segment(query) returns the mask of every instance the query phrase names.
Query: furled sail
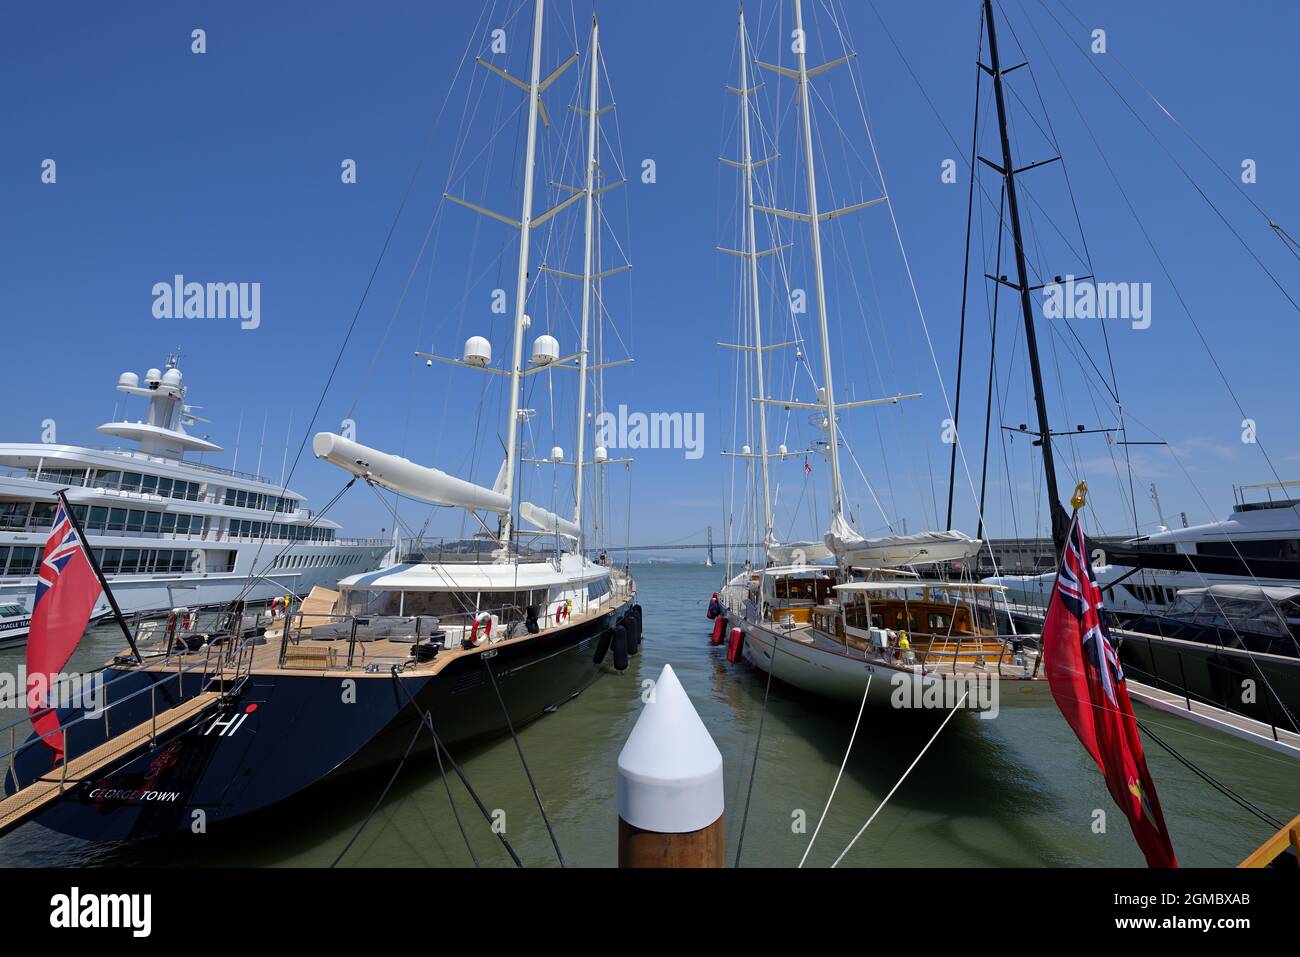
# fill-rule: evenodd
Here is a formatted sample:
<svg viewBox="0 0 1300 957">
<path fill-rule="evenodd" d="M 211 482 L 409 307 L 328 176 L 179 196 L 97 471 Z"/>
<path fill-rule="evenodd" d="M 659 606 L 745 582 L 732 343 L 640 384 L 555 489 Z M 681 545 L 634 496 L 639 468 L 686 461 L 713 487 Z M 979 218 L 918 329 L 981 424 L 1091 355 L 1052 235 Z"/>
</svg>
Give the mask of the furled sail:
<svg viewBox="0 0 1300 957">
<path fill-rule="evenodd" d="M 452 476 L 439 470 L 414 463 L 409 460 L 370 448 L 333 433 L 322 432 L 315 435 L 313 442 L 314 455 L 355 475 L 396 492 L 436 504 L 501 513 L 510 511 L 510 498 L 502 493 Z"/>
<path fill-rule="evenodd" d="M 524 501 L 519 504 L 519 512 L 521 517 L 537 528 L 548 533 L 558 534 L 575 541 L 580 539 L 580 529 L 578 525 L 529 502 Z"/>
<path fill-rule="evenodd" d="M 801 541 L 785 543 L 779 543 L 770 537 L 765 544 L 768 560 L 777 565 L 803 564 L 821 561 L 831 557 L 832 553 L 825 543 L 818 541 Z"/>
<path fill-rule="evenodd" d="M 946 530 L 877 538 L 864 538 L 855 534 L 850 538 L 842 538 L 831 533 L 827 535 L 827 543 L 842 564 L 855 568 L 888 568 L 921 564 L 949 563 L 967 560 L 978 554 L 983 542 L 955 530 Z"/>
</svg>

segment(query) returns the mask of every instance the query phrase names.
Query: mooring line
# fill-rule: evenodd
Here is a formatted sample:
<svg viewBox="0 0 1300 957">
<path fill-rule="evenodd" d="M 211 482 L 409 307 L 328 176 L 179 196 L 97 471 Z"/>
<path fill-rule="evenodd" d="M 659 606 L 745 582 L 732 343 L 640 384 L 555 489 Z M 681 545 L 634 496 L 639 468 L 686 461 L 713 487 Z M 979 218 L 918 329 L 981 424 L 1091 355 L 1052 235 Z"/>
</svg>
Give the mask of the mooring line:
<svg viewBox="0 0 1300 957">
<path fill-rule="evenodd" d="M 743 846 L 743 842 L 752 795 L 767 706 L 776 659 L 777 636 L 773 634 L 773 645 L 770 666 L 767 672 L 767 680 L 763 702 L 760 712 L 760 718 L 757 731 L 751 770 L 737 843 L 737 848 L 733 867 L 739 867 Z"/>
<path fill-rule="evenodd" d="M 868 672 L 868 679 L 860 707 L 845 755 L 827 801 L 814 831 L 797 867 L 803 867 L 827 815 L 853 748 L 856 735 L 865 707 L 873 675 Z"/>
<path fill-rule="evenodd" d="M 419 707 L 398 676 L 394 666 L 393 679 L 419 717 L 424 727 L 428 728 L 437 748 L 446 755 L 448 761 L 491 829 L 516 865 L 521 868 L 525 865 L 503 833 L 496 831 L 492 816 L 470 783 L 467 777 L 435 730 L 430 713 Z M 442 767 L 441 754 L 438 762 Z"/>
<path fill-rule="evenodd" d="M 490 679 L 494 691 L 499 702 L 509 730 L 517 750 L 529 784 L 556 853 L 561 869 L 567 866 L 553 829 L 523 751 L 489 661 L 489 652 L 485 652 L 481 657 Z"/>
<path fill-rule="evenodd" d="M 911 764 L 870 817 L 831 866 L 836 868 L 858 840 L 913 770 L 955 713 L 962 707 L 969 694 L 969 689 L 963 692 L 961 698 L 949 713 Z"/>
<path fill-rule="evenodd" d="M 424 729 L 418 724 L 402 757 L 376 801 L 351 837 L 330 865 L 330 869 L 336 868 L 341 861 L 359 837 L 383 803 L 401 771 L 412 750 L 420 732 Z"/>
</svg>

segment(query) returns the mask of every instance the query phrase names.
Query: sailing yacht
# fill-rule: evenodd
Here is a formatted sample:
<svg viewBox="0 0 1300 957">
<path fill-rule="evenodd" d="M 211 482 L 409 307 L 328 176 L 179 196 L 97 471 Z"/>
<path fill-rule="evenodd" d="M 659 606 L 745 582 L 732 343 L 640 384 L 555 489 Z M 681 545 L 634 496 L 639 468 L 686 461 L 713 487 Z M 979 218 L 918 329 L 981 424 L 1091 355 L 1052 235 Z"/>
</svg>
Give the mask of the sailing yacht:
<svg viewBox="0 0 1300 957">
<path fill-rule="evenodd" d="M 460 359 L 424 358 L 504 380 L 508 402 L 506 457 L 491 488 L 330 433 L 313 437 L 314 455 L 375 487 L 418 501 L 458 509 L 484 528 L 474 539 L 437 545 L 404 542 L 396 564 L 342 579 L 337 590 L 316 589 L 289 617 L 251 625 L 233 611 L 219 622 L 140 637 L 102 673 L 108 704 L 98 710 L 59 709 L 71 770 L 57 797 L 45 793 L 35 819 L 60 831 L 103 841 L 190 830 L 197 813 L 208 823 L 231 820 L 288 798 L 319 781 L 401 759 L 417 745 L 451 759 L 451 748 L 500 736 L 571 700 L 604 673 L 627 669 L 640 644 L 642 615 L 634 579 L 625 571 L 588 557 L 586 547 L 606 544 L 585 528 L 583 478 L 588 469 L 599 499 L 605 468 L 614 463 L 605 448 L 586 449 L 587 378 L 607 363 L 588 363 L 600 279 L 594 203 L 609 184 L 598 183 L 601 62 L 598 25 L 593 19 L 587 68 L 585 182 L 558 206 L 538 216 L 532 207 L 542 95 L 579 57 L 575 54 L 542 80 L 543 0 L 534 0 L 529 81 L 521 81 L 485 60 L 479 63 L 524 91 L 527 117 L 519 219 L 491 214 L 519 231 L 511 356 L 504 369 L 492 365 L 488 340 L 471 336 Z M 522 498 L 517 477 L 523 460 L 521 385 L 530 375 L 578 375 L 574 509 L 565 516 Z M 539 334 L 524 359 L 532 230 L 579 199 L 585 206 L 582 327 L 577 351 L 562 358 L 555 337 Z M 51 750 L 33 738 L 13 750 L 6 809 L 37 789 L 51 770 Z M 565 468 L 563 449 L 555 448 L 549 461 Z M 516 516 L 535 531 L 517 530 Z M 106 766 L 97 756 L 119 754 Z"/>
<path fill-rule="evenodd" d="M 749 663 L 789 684 L 828 698 L 898 707 L 927 699 L 939 685 L 1033 681 L 1038 657 L 1019 637 L 998 635 L 994 606 L 1002 587 L 971 582 L 921 580 L 915 567 L 939 567 L 974 556 L 983 543 L 954 530 L 872 539 L 860 535 L 846 518 L 841 475 L 839 413 L 919 397 L 916 393 L 847 402 L 836 401 L 820 223 L 885 202 L 884 196 L 829 211 L 819 209 L 809 78 L 850 62 L 852 54 L 809 69 L 801 0 L 794 0 L 796 69 L 757 61 L 760 67 L 796 82 L 808 210 L 799 212 L 761 206 L 755 200 L 754 169 L 767 160 L 755 161 L 751 143 L 752 99 L 757 87 L 750 85 L 750 54 L 743 9 L 740 14 L 740 85 L 731 90 L 741 98 L 741 161 L 732 164 L 743 172 L 745 250 L 734 253 L 745 260 L 751 343 L 731 345 L 754 358 L 757 414 L 757 453 L 747 446 L 732 455 L 758 461 L 764 568 L 746 568 L 726 583 L 719 593 L 720 613 L 732 631 L 731 657 L 738 646 Z M 781 251 L 757 249 L 755 212 L 794 220 L 808 226 L 815 286 L 821 365 L 816 401 L 772 398 L 765 391 L 764 346 L 759 308 L 758 258 Z M 769 449 L 766 410 L 772 407 L 812 412 L 825 440 L 821 442 L 831 479 L 828 529 L 821 540 L 780 543 L 775 537 L 768 462 L 808 453 Z M 988 708 L 990 695 L 942 696 L 949 707 Z"/>
<path fill-rule="evenodd" d="M 381 539 L 344 539 L 337 523 L 311 512 L 303 496 L 267 478 L 206 463 L 190 456 L 221 452 L 221 447 L 186 430 L 197 421 L 176 355 L 170 355 L 162 369 L 151 368 L 143 376 L 127 371 L 118 376 L 117 392 L 148 402 L 146 418 L 113 420 L 97 427 L 99 433 L 131 443 L 131 447 L 98 448 L 42 442 L 0 444 L 0 605 L 31 611 L 41 550 L 56 508 L 54 492 L 63 487 L 125 614 L 147 614 L 235 600 L 262 601 L 287 594 L 306 596 L 314 586 L 333 586 L 339 578 L 373 568 L 389 546 Z M 14 611 L 0 622 L 0 642 L 11 643 L 27 633 Z M 108 613 L 107 601 L 101 597 L 96 616 Z"/>
</svg>

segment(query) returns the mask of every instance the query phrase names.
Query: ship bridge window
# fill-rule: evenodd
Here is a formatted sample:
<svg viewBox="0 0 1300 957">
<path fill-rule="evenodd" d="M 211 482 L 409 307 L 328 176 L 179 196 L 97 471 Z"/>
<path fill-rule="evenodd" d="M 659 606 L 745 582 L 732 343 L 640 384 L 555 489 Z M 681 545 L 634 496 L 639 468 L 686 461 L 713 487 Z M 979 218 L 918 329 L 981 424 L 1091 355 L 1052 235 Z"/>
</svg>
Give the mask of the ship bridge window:
<svg viewBox="0 0 1300 957">
<path fill-rule="evenodd" d="M 200 496 L 200 484 L 177 479 L 172 479 L 138 473 L 113 470 L 100 470 L 95 473 L 91 481 L 93 487 L 108 489 L 117 489 L 133 492 L 141 492 L 172 498 L 196 501 Z"/>
<path fill-rule="evenodd" d="M 39 480 L 54 484 L 84 486 L 86 469 L 43 468 L 39 472 Z M 27 473 L 29 478 L 37 479 L 37 468 L 28 468 Z"/>
<path fill-rule="evenodd" d="M 0 568 L 6 576 L 28 576 L 34 574 L 38 566 L 39 554 L 36 547 L 22 546 L 15 546 L 11 548 L 0 547 Z"/>
<path fill-rule="evenodd" d="M 8 502 L 0 506 L 0 528 L 22 528 L 26 526 L 32 503 L 28 502 Z"/>
<path fill-rule="evenodd" d="M 281 512 L 293 511 L 296 507 L 293 499 L 232 488 L 226 488 L 223 501 L 226 506 Z"/>
<path fill-rule="evenodd" d="M 1300 539 L 1276 539 L 1274 540 L 1245 540 L 1197 543 L 1197 554 L 1207 555 L 1264 559 L 1300 560 Z"/>
<path fill-rule="evenodd" d="M 396 616 L 401 615 L 429 615 L 443 617 L 452 617 L 473 612 L 476 606 L 475 594 L 462 592 L 432 591 L 427 592 L 353 589 L 346 593 L 346 614 L 354 615 Z"/>
</svg>

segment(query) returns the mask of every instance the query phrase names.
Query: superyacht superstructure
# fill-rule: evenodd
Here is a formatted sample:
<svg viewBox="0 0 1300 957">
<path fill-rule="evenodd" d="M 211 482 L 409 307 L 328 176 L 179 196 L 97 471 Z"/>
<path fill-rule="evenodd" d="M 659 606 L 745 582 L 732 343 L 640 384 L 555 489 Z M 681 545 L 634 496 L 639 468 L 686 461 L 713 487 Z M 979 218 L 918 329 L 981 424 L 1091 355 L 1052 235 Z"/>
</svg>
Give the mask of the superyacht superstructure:
<svg viewBox="0 0 1300 957">
<path fill-rule="evenodd" d="M 161 369 L 150 369 L 142 379 L 130 371 L 119 376 L 117 391 L 148 401 L 147 418 L 107 422 L 96 430 L 135 447 L 101 448 L 37 442 L 0 443 L 0 604 L 31 608 L 39 561 L 56 507 L 55 491 L 64 487 L 124 613 L 149 613 L 239 599 L 258 601 L 285 594 L 305 595 L 316 585 L 333 585 L 339 578 L 373 569 L 392 545 L 388 541 L 341 539 L 337 523 L 312 514 L 302 496 L 263 477 L 207 464 L 184 456 L 220 452 L 222 447 L 185 430 L 196 421 L 175 355 Z M 103 597 L 95 614 L 108 613 Z"/>
</svg>

